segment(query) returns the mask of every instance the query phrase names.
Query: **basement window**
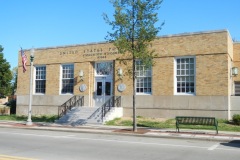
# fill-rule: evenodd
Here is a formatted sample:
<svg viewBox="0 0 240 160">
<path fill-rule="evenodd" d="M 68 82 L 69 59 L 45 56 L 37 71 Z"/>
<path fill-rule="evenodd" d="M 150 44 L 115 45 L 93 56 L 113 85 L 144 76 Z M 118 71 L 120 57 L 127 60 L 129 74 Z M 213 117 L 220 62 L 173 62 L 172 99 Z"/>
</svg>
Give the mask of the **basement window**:
<svg viewBox="0 0 240 160">
<path fill-rule="evenodd" d="M 240 81 L 236 81 L 234 82 L 235 88 L 235 96 L 240 96 Z"/>
</svg>

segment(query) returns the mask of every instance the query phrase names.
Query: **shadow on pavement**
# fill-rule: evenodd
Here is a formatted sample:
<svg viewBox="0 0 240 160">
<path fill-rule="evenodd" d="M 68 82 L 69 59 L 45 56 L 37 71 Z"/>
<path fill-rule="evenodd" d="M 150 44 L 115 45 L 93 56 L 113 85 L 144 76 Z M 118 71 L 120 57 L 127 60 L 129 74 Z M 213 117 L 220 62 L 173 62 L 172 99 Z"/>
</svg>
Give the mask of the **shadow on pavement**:
<svg viewBox="0 0 240 160">
<path fill-rule="evenodd" d="M 227 143 L 221 143 L 221 145 L 228 146 L 229 147 L 233 147 L 240 148 L 240 140 L 235 140 L 231 141 Z"/>
</svg>

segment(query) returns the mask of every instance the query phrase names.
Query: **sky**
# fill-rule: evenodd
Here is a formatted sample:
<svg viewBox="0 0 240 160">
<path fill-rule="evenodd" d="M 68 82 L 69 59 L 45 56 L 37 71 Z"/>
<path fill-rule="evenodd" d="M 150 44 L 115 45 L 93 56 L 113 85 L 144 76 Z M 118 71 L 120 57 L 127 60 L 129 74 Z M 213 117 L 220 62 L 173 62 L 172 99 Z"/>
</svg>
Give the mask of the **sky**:
<svg viewBox="0 0 240 160">
<path fill-rule="evenodd" d="M 61 46 L 81 44 L 104 41 L 108 31 L 111 31 L 111 27 L 103 20 L 102 14 L 105 13 L 111 17 L 114 11 L 111 3 L 107 0 L 0 0 L 0 44 L 4 49 L 4 57 L 10 64 L 12 68 L 18 66 L 18 52 L 21 46 L 24 49 Z M 206 31 L 210 31 L 226 29 L 230 32 L 231 37 L 236 41 L 240 41 L 240 0 L 164 0 L 158 12 L 159 22 L 155 25 L 160 25 L 164 20 L 165 24 L 157 35 L 159 36 Z"/>
</svg>

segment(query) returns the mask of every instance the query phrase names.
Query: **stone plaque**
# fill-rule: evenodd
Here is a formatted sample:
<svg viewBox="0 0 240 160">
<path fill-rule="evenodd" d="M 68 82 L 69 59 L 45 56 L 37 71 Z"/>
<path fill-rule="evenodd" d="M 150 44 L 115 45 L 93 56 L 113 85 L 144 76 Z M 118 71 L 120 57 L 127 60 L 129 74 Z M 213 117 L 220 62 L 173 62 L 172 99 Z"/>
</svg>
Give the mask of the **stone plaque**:
<svg viewBox="0 0 240 160">
<path fill-rule="evenodd" d="M 83 92 L 87 89 L 87 88 L 86 84 L 81 84 L 79 88 L 80 91 Z"/>
<path fill-rule="evenodd" d="M 126 88 L 126 85 L 122 83 L 118 85 L 118 90 L 119 92 L 123 92 Z"/>
</svg>

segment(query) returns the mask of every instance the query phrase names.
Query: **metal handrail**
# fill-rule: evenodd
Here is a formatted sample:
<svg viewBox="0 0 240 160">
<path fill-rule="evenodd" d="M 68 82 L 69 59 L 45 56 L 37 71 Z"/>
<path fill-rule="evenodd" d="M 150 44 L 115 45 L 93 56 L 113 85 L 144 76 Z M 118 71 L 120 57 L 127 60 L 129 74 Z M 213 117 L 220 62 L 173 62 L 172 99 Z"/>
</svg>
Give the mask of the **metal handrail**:
<svg viewBox="0 0 240 160">
<path fill-rule="evenodd" d="M 121 107 L 121 96 L 114 96 L 112 97 L 102 105 L 101 110 L 102 108 L 102 121 L 103 119 L 106 115 L 111 109 L 113 107 Z"/>
<path fill-rule="evenodd" d="M 70 110 L 75 106 L 83 106 L 84 104 L 84 96 L 82 96 L 76 95 L 72 97 L 60 106 L 58 106 L 58 118 L 62 117 L 63 116 L 67 113 L 68 110 Z"/>
<path fill-rule="evenodd" d="M 101 111 L 101 117 L 103 122 L 103 119 L 110 110 L 111 108 L 116 107 L 121 107 L 121 96 L 112 96 L 111 98 L 107 100 L 104 104 L 95 111 L 88 119 L 90 119 L 95 116 L 96 116 L 97 113 Z"/>
</svg>

